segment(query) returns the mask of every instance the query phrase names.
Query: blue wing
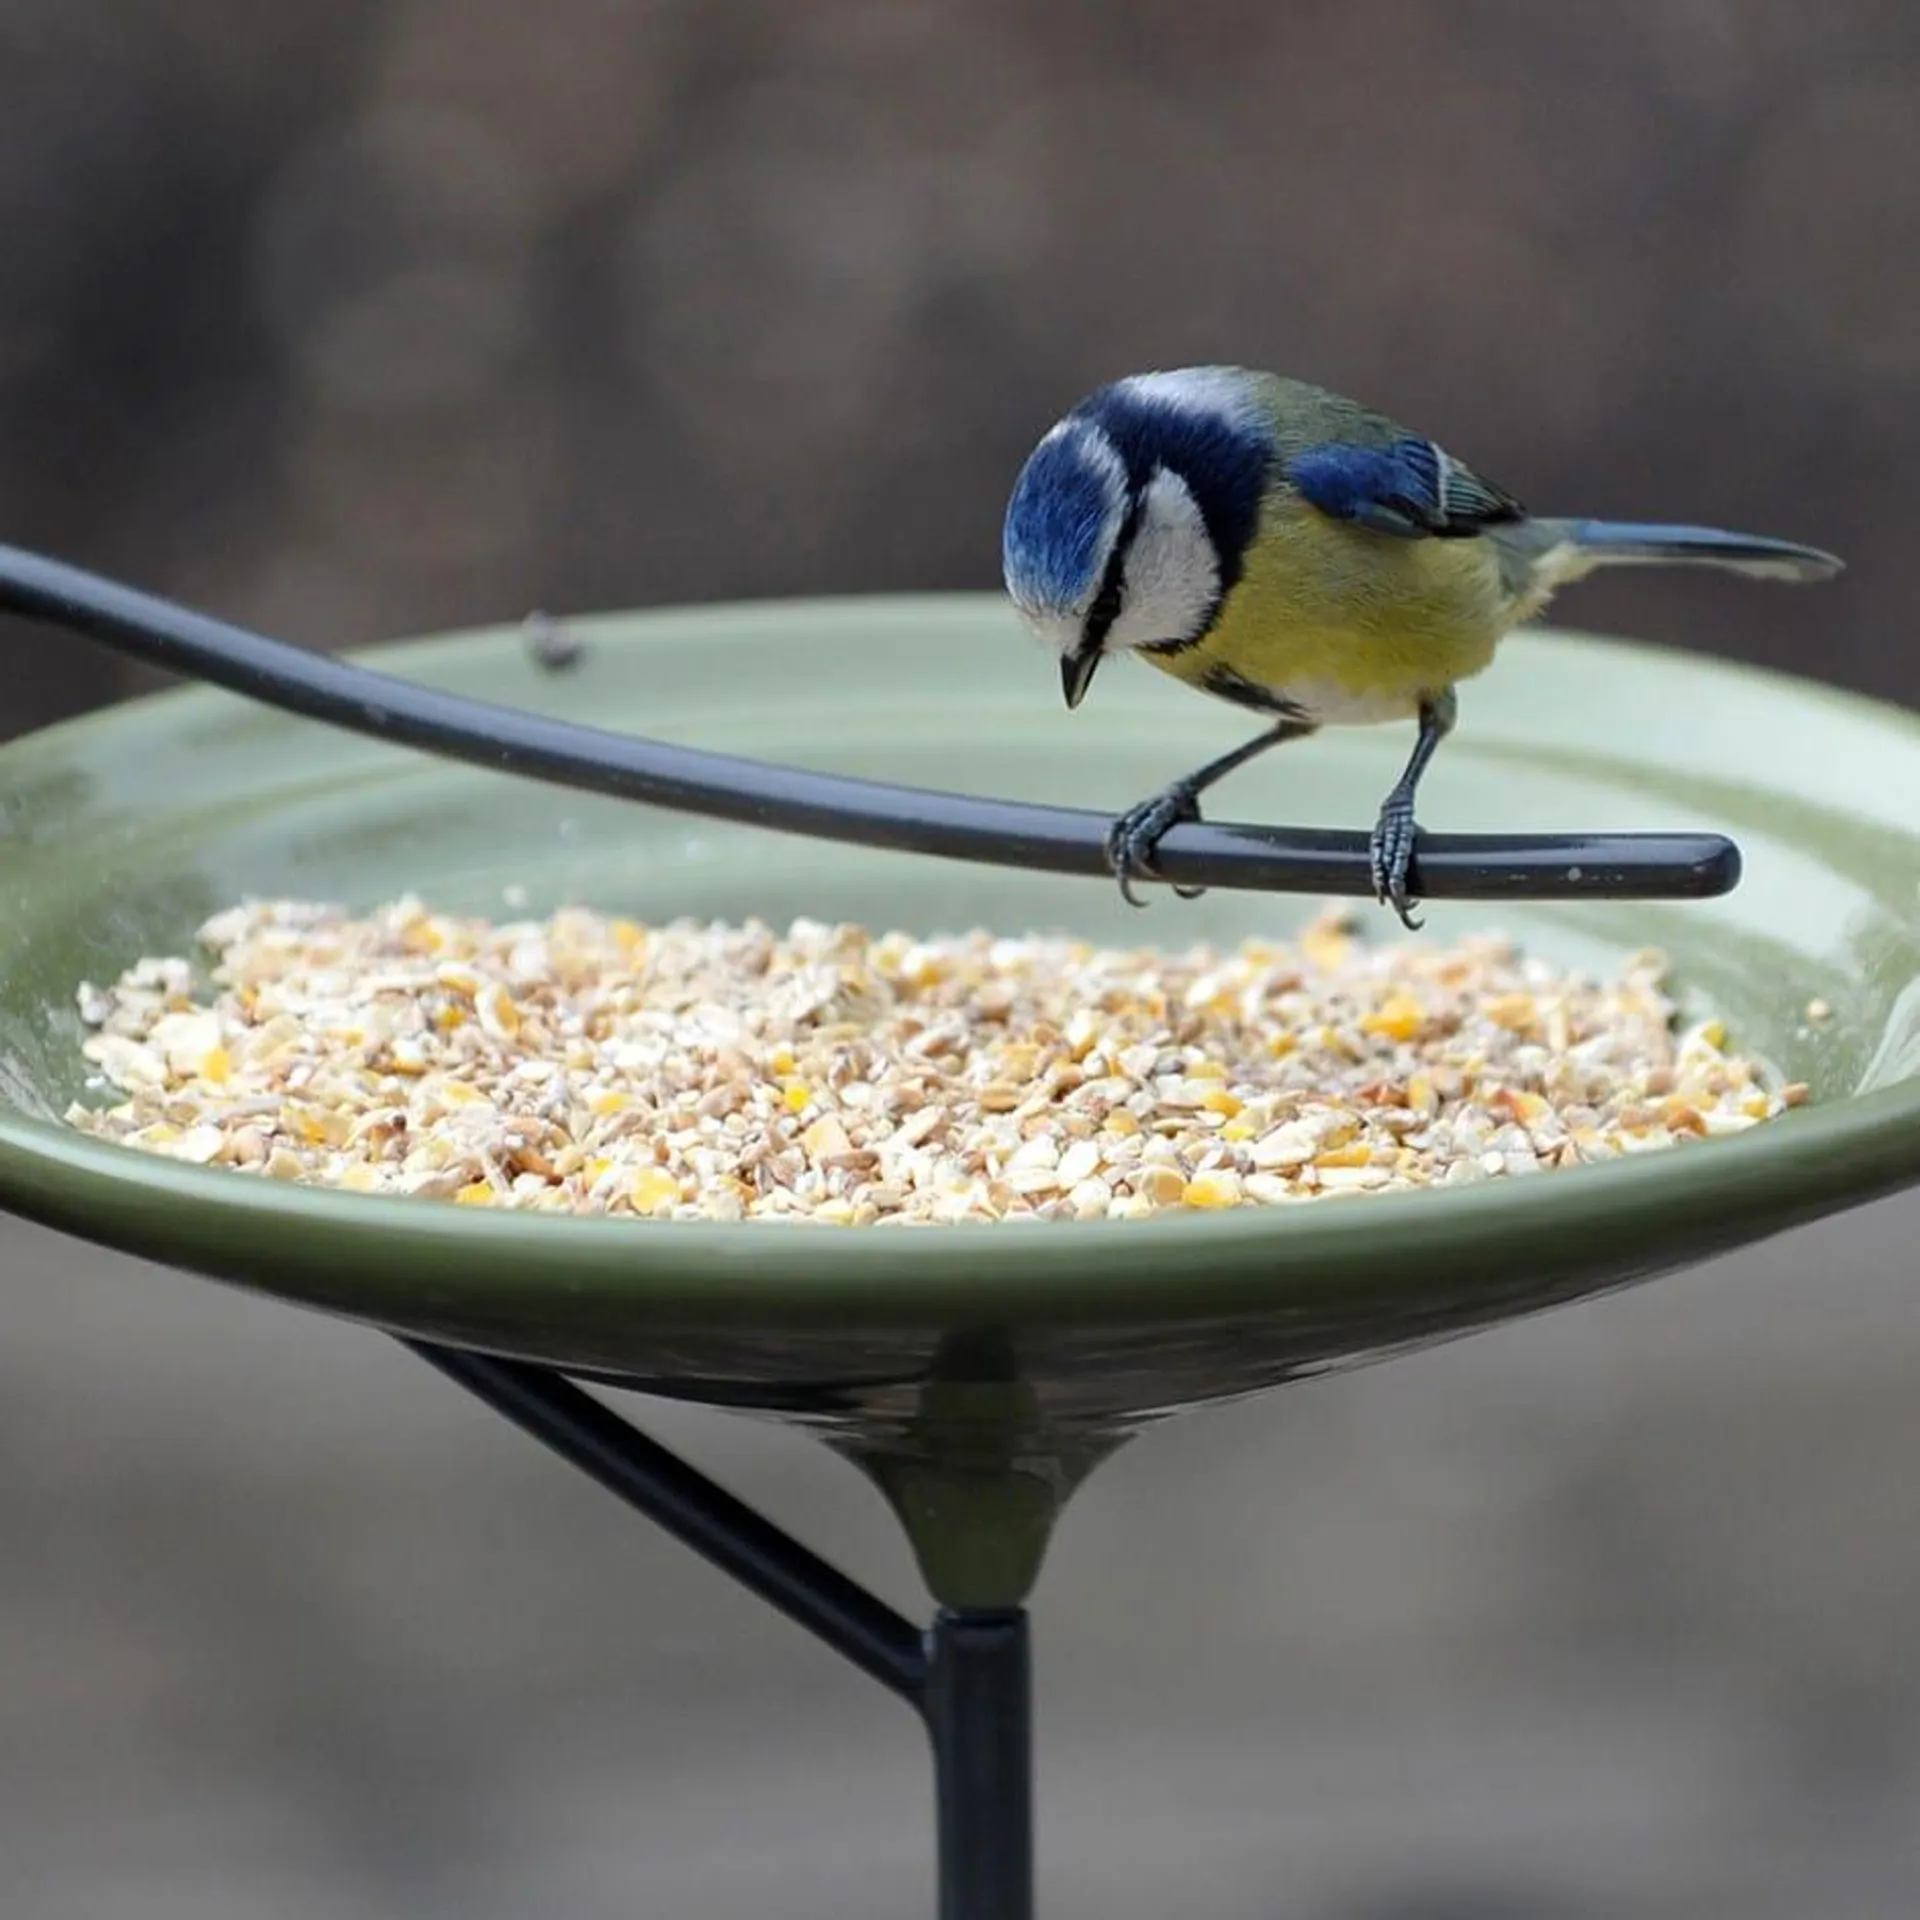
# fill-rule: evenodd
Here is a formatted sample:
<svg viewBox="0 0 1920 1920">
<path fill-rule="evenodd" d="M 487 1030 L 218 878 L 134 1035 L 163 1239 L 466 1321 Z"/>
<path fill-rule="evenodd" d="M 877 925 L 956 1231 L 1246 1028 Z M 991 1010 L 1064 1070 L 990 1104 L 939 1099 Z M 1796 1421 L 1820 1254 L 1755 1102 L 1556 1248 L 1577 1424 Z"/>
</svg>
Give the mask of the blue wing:
<svg viewBox="0 0 1920 1920">
<path fill-rule="evenodd" d="M 1375 448 L 1337 441 L 1309 449 L 1289 462 L 1285 472 L 1304 498 L 1325 514 L 1383 533 L 1405 538 L 1474 536 L 1487 526 L 1525 519 L 1526 511 L 1517 500 L 1481 478 L 1429 440 L 1409 436 Z"/>
</svg>

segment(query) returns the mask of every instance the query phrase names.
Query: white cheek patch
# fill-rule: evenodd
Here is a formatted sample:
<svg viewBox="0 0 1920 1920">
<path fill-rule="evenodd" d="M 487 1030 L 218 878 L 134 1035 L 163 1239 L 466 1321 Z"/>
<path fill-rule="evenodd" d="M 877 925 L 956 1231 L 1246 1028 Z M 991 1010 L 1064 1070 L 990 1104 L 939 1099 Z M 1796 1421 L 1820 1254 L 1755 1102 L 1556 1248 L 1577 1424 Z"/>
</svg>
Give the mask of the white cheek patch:
<svg viewBox="0 0 1920 1920">
<path fill-rule="evenodd" d="M 1220 587 L 1220 565 L 1197 501 L 1180 476 L 1162 468 L 1145 489 L 1139 523 L 1123 566 L 1121 610 L 1106 640 L 1108 650 L 1135 648 L 1155 643 L 1195 638 L 1214 611 Z"/>
</svg>

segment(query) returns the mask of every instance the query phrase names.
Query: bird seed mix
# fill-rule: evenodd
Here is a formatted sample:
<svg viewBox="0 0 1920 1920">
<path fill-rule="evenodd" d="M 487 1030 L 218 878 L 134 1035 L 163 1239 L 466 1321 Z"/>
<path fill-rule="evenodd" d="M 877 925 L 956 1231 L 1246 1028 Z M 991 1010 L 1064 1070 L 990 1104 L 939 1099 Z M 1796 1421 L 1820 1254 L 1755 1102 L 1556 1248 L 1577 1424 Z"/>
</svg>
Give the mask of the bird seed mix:
<svg viewBox="0 0 1920 1920">
<path fill-rule="evenodd" d="M 215 961 L 205 988 L 186 957 L 143 958 L 110 986 L 79 990 L 97 1089 L 118 1103 L 71 1108 L 75 1127 L 158 1154 L 287 1181 L 492 1207 L 703 1221 L 806 1220 L 847 1225 L 1017 1219 L 1132 1219 L 1172 1210 L 1282 1205 L 1519 1176 L 1741 1132 L 1805 1100 L 1732 1052 L 1716 1019 L 1678 1031 L 1658 952 L 1633 955 L 1611 985 L 1559 971 L 1496 937 L 1368 947 L 1343 919 L 1321 919 L 1296 940 L 1164 953 L 1040 937 L 874 935 L 854 925 L 646 925 L 580 910 L 500 924 L 436 914 L 409 897 L 361 919 L 315 904 L 264 901 L 218 914 L 200 932 Z"/>
</svg>

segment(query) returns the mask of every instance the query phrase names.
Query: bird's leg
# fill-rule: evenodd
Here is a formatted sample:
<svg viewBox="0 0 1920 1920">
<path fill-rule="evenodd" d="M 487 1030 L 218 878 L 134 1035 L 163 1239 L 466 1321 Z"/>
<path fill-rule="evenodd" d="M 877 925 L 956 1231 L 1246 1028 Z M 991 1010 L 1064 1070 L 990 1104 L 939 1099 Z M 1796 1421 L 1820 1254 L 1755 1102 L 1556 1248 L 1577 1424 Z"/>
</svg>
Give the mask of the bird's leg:
<svg viewBox="0 0 1920 1920">
<path fill-rule="evenodd" d="M 1411 916 L 1409 886 L 1418 829 L 1414 818 L 1417 787 L 1437 748 L 1455 726 L 1458 704 L 1452 688 L 1422 700 L 1418 709 L 1419 733 L 1407 765 L 1382 805 L 1370 841 L 1371 875 L 1377 899 L 1394 910 L 1408 930 L 1418 930 L 1422 923 Z"/>
<path fill-rule="evenodd" d="M 1200 821 L 1199 794 L 1238 767 L 1271 747 L 1305 737 L 1316 730 L 1310 723 L 1291 717 L 1279 721 L 1269 730 L 1169 785 L 1165 790 L 1121 815 L 1109 830 L 1106 843 L 1107 858 L 1119 880 L 1122 895 L 1131 906 L 1144 905 L 1132 890 L 1134 880 L 1161 878 L 1153 857 L 1159 842 L 1175 825 Z M 1175 886 L 1174 891 L 1183 899 L 1197 898 L 1205 889 Z"/>
</svg>

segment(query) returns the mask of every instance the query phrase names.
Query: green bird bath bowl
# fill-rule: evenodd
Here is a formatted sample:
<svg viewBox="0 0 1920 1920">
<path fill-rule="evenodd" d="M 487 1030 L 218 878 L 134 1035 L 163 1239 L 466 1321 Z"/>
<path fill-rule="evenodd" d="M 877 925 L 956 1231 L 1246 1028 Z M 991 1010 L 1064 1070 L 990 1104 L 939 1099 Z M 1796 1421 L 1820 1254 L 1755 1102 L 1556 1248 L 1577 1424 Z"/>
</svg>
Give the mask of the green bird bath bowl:
<svg viewBox="0 0 1920 1920">
<path fill-rule="evenodd" d="M 206 916 L 248 894 L 319 897 L 362 909 L 411 890 L 439 909 L 495 915 L 581 903 L 635 917 L 820 918 L 918 930 L 1045 930 L 1173 944 L 1289 931 L 1312 903 L 1221 891 L 1132 913 L 1109 884 L 828 844 L 490 775 L 196 688 L 138 701 L 0 750 L 0 1205 L 74 1234 L 390 1331 L 749 1581 L 923 1709 L 934 1735 L 950 1920 L 1028 1913 L 1024 1601 L 1062 1506 L 1083 1476 L 1125 1439 L 1173 1412 L 1364 1361 L 1679 1267 L 1920 1181 L 1920 721 L 1816 686 L 1610 641 L 1525 635 L 1463 697 L 1463 723 L 1423 790 L 1423 816 L 1448 830 L 1713 828 L 1745 849 L 1744 884 L 1711 901 L 1429 906 L 1433 938 L 1496 925 L 1547 958 L 1604 970 L 1639 946 L 1664 947 L 1684 995 L 1724 1016 L 1738 1045 L 1812 1088 L 1809 1105 L 1745 1135 L 1552 1176 L 1311 1206 L 1101 1223 L 860 1230 L 551 1217 L 321 1191 L 156 1159 L 78 1134 L 58 1117 L 84 1089 L 75 983 L 110 978 L 142 953 L 186 952 Z M 997 599 L 958 597 L 712 608 L 582 621 L 585 658 L 566 673 L 542 669 L 514 631 L 380 648 L 372 660 L 410 681 L 704 748 L 887 780 L 1115 810 L 1232 739 L 1233 717 L 1142 674 L 1113 674 L 1077 717 L 1058 711 L 1050 672 Z M 942 1612 L 922 1636 L 645 1441 L 564 1375 L 798 1421 L 869 1473 L 898 1513 Z M 1228 789 L 1235 815 L 1364 825 L 1406 748 L 1387 730 L 1329 735 L 1254 766 Z M 1366 912 L 1368 937 L 1399 938 L 1386 914 Z"/>
</svg>

